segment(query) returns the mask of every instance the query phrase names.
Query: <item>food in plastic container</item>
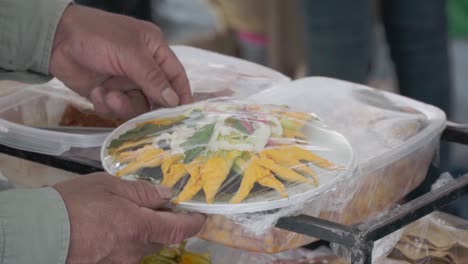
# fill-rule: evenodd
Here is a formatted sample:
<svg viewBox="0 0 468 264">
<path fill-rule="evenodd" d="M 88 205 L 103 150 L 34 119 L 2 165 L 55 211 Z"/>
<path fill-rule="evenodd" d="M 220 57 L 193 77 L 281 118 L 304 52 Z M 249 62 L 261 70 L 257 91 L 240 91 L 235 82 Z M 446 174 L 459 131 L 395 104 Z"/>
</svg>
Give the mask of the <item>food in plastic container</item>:
<svg viewBox="0 0 468 264">
<path fill-rule="evenodd" d="M 69 91 L 55 94 L 40 88 L 44 86 L 33 86 L 20 89 L 16 92 L 0 97 L 0 143 L 12 147 L 24 150 L 37 152 L 52 155 L 60 155 L 70 153 L 68 152 L 96 147 L 101 145 L 107 135 L 106 133 L 86 134 L 77 134 L 60 132 L 41 129 L 43 127 L 58 127 L 67 107 L 71 104 L 78 109 L 92 109 L 92 105 L 85 99 Z M 51 87 L 55 83 L 50 83 Z"/>
<path fill-rule="evenodd" d="M 388 208 L 398 202 L 423 181 L 438 145 L 441 132 L 445 126 L 445 114 L 437 108 L 394 94 L 377 91 L 361 85 L 325 78 L 308 78 L 273 88 L 253 96 L 251 99 L 259 102 L 292 105 L 297 110 L 317 113 L 325 124 L 341 133 L 350 141 L 358 159 L 358 169 L 349 180 L 338 182 L 334 189 L 307 203 L 302 213 L 320 217 L 345 224 L 358 223 Z M 298 247 L 317 240 L 313 238 L 276 228 L 259 235 L 246 228 L 245 223 L 240 224 L 221 215 L 209 217 L 204 229 L 199 236 L 204 239 L 247 250 L 272 253 L 279 252 Z M 273 217 L 265 213 L 265 217 L 257 216 L 257 220 L 268 221 Z"/>
<path fill-rule="evenodd" d="M 314 115 L 304 112 L 297 112 L 283 106 L 252 104 L 231 100 L 215 100 L 172 109 L 166 109 L 146 114 L 126 123 L 114 131 L 104 143 L 102 151 L 102 159 L 104 167 L 108 172 L 127 179 L 143 179 L 172 188 L 177 196 L 172 203 L 184 209 L 208 213 L 223 213 L 230 214 L 249 213 L 277 209 L 304 202 L 333 186 L 347 175 L 347 171 L 353 168 L 353 155 L 348 143 L 338 134 L 325 128 Z M 323 153 L 332 159 L 324 158 L 314 152 Z"/>
<path fill-rule="evenodd" d="M 81 110 L 74 106 L 70 104 L 66 108 L 59 123 L 59 126 L 80 127 L 94 127 L 109 128 L 116 127 L 123 123 L 123 121 L 116 119 L 109 119 L 101 117 L 93 111 Z"/>
</svg>

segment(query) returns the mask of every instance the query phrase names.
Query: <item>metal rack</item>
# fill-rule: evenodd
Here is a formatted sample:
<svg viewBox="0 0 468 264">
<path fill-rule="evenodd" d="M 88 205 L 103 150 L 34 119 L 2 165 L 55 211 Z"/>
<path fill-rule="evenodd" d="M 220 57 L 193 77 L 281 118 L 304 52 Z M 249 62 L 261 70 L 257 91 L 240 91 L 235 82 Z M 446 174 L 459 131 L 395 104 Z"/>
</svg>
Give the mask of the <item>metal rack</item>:
<svg viewBox="0 0 468 264">
<path fill-rule="evenodd" d="M 345 246 L 351 252 L 351 263 L 356 264 L 368 264 L 372 263 L 372 253 L 375 241 L 437 210 L 442 208 L 458 198 L 468 194 L 468 174 L 467 174 L 440 188 L 425 194 L 409 202 L 389 211 L 384 215 L 374 219 L 370 219 L 364 223 L 348 226 L 305 215 L 283 218 L 279 220 L 277 227 L 281 228 Z M 468 145 L 468 131 L 463 128 L 455 126 L 448 126 L 442 136 L 442 140 Z"/>
<path fill-rule="evenodd" d="M 370 219 L 364 223 L 349 226 L 336 223 L 310 216 L 304 215 L 283 218 L 278 221 L 276 227 L 299 233 L 342 245 L 349 249 L 351 253 L 351 260 L 353 264 L 368 264 L 372 262 L 372 252 L 375 241 L 433 212 L 442 208 L 458 198 L 468 194 L 468 174 L 440 188 L 425 194 L 409 202 L 389 211 L 384 215 L 374 219 Z M 86 174 L 104 170 L 99 162 L 68 156 L 53 156 L 20 150 L 0 144 L 0 152 L 12 156 L 79 174 Z M 463 126 L 449 125 L 444 132 L 441 138 L 446 141 L 468 145 L 468 130 Z"/>
</svg>

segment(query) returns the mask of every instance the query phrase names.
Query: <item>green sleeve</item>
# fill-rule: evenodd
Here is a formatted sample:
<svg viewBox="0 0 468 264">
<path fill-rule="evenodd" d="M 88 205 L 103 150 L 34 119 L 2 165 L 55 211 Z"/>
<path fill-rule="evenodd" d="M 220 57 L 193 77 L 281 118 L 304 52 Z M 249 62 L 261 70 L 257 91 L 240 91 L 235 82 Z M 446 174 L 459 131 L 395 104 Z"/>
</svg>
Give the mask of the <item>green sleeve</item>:
<svg viewBox="0 0 468 264">
<path fill-rule="evenodd" d="M 60 195 L 52 188 L 43 188 L 41 189 L 17 189 L 0 192 L 0 264 L 14 264 L 25 263 L 48 264 L 65 264 L 67 256 L 70 236 L 70 227 L 68 215 L 65 205 Z"/>
<path fill-rule="evenodd" d="M 53 42 L 58 22 L 64 10 L 72 1 L 68 0 L 0 0 L 0 80 L 5 79 L 36 83 L 46 81 L 50 79 L 49 72 L 49 64 Z"/>
</svg>

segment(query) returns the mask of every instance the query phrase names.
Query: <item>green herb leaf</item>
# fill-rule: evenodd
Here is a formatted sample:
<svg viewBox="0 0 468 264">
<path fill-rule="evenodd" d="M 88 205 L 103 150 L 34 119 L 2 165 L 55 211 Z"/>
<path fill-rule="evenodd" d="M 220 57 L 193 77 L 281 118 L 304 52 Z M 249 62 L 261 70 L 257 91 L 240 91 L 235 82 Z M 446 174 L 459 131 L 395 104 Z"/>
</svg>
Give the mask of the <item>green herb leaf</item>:
<svg viewBox="0 0 468 264">
<path fill-rule="evenodd" d="M 148 124 L 143 125 L 143 126 L 132 129 L 123 134 L 116 139 L 112 140 L 108 148 L 108 149 L 112 149 L 117 148 L 127 141 L 136 141 L 141 139 L 147 136 L 166 130 L 175 125 L 175 124 L 166 126 L 162 125 Z"/>
<path fill-rule="evenodd" d="M 214 124 L 209 124 L 204 126 L 198 131 L 191 136 L 187 141 L 180 145 L 182 146 L 182 147 L 186 149 L 184 163 L 188 163 L 192 161 L 206 148 L 202 145 L 208 144 L 214 131 L 215 124 L 213 123 Z"/>
<path fill-rule="evenodd" d="M 229 124 L 238 130 L 245 134 L 250 134 L 246 127 L 244 127 L 240 121 L 240 120 L 233 118 L 229 118 L 224 121 L 228 124 Z"/>
<path fill-rule="evenodd" d="M 198 131 L 193 134 L 187 141 L 182 144 L 180 145 L 185 148 L 187 147 L 189 148 L 194 146 L 199 145 L 207 144 L 210 140 L 214 130 L 215 124 L 213 123 L 214 124 L 209 124 L 204 126 Z"/>
<path fill-rule="evenodd" d="M 206 147 L 197 147 L 192 149 L 191 149 L 187 151 L 184 153 L 185 157 L 184 159 L 184 163 L 187 164 L 193 161 L 205 148 Z"/>
</svg>

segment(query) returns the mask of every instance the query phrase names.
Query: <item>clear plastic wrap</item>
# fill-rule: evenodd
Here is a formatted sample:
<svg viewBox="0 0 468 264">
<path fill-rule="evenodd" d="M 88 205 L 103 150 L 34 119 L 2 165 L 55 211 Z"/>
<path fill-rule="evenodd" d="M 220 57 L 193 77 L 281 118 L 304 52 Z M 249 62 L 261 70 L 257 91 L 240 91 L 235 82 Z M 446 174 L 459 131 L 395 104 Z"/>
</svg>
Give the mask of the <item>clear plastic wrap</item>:
<svg viewBox="0 0 468 264">
<path fill-rule="evenodd" d="M 390 234 L 375 242 L 372 258 L 372 263 L 381 264 L 418 264 L 422 263 L 427 264 L 463 264 L 468 263 L 468 221 L 446 213 L 436 211 L 410 224 L 405 227 Z M 344 260 L 350 259 L 350 253 L 346 248 L 340 245 L 332 244 L 333 251 Z"/>
<path fill-rule="evenodd" d="M 422 263 L 433 264 L 437 263 L 452 264 L 461 264 L 468 263 L 468 221 L 442 212 L 436 212 L 411 224 L 403 229 L 403 233 L 398 242 L 388 255 L 386 259 L 382 259 L 379 263 L 387 263 L 386 261 L 394 260 L 401 261 L 401 263 Z"/>
<path fill-rule="evenodd" d="M 435 212 L 377 241 L 374 246 L 372 263 L 381 264 L 462 264 L 468 263 L 468 221 L 442 212 Z M 324 246 L 311 250 L 303 248 L 295 249 L 273 254 L 258 253 L 235 249 L 211 242 L 195 239 L 190 239 L 186 246 L 189 251 L 200 253 L 209 253 L 212 260 L 211 264 L 242 264 L 246 263 L 267 264 L 350 264 L 349 254 L 335 253 L 337 248 L 332 246 L 333 250 Z"/>
<path fill-rule="evenodd" d="M 341 223 L 348 224 L 361 222 L 397 203 L 424 180 L 429 166 L 438 147 L 440 135 L 445 125 L 445 114 L 437 108 L 394 94 L 377 91 L 361 85 L 325 78 L 309 78 L 276 87 L 253 96 L 252 100 L 265 103 L 288 104 L 301 111 L 314 112 L 330 127 L 343 134 L 351 143 L 358 159 L 358 169 L 348 181 L 341 181 L 326 193 L 308 202 L 301 213 L 319 217 Z M 199 236 L 205 239 L 242 249 L 261 252 L 275 253 L 302 246 L 317 239 L 276 228 L 260 234 L 251 231 L 235 219 L 218 215 L 209 217 L 204 229 Z"/>
<path fill-rule="evenodd" d="M 172 188 L 175 198 L 172 202 L 178 208 L 212 214 L 228 215 L 238 222 L 246 221 L 252 229 L 268 228 L 274 225 L 275 220 L 267 221 L 279 215 L 288 215 L 291 211 L 300 209 L 306 202 L 327 192 L 339 182 L 346 179 L 355 166 L 353 152 L 348 142 L 339 134 L 326 128 L 312 113 L 294 111 L 285 106 L 252 104 L 248 102 L 224 99 L 203 102 L 172 109 L 165 109 L 152 112 L 129 121 L 118 128 L 107 138 L 103 145 L 101 157 L 105 169 L 110 173 L 126 179 L 141 179 Z M 252 218 L 256 223 L 260 211 L 261 226 L 252 225 Z"/>
<path fill-rule="evenodd" d="M 185 68 L 192 90 L 194 98 L 198 101 L 227 96 L 238 99 L 243 99 L 279 84 L 290 82 L 290 78 L 278 72 L 260 65 L 236 58 L 187 46 L 173 46 L 172 48 Z"/>
</svg>

